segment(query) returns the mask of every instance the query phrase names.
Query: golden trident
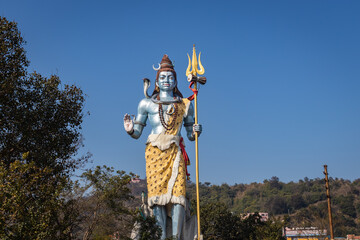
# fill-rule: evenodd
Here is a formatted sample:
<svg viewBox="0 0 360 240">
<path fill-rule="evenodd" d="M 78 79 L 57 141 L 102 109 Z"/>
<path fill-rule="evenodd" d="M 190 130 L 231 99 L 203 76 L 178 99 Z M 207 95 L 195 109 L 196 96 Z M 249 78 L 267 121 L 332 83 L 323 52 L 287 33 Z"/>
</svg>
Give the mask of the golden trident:
<svg viewBox="0 0 360 240">
<path fill-rule="evenodd" d="M 195 47 L 195 43 L 193 46 L 193 51 L 192 60 L 190 60 L 190 57 L 188 53 L 188 57 L 189 61 L 188 66 L 186 72 L 186 76 L 187 76 L 189 83 L 190 81 L 194 85 L 194 89 L 192 89 L 194 93 L 195 118 L 195 124 L 198 124 L 197 97 L 197 83 L 204 84 L 206 83 L 206 78 L 204 77 L 197 77 L 197 74 L 202 75 L 204 74 L 205 70 L 201 63 L 200 56 L 201 56 L 201 52 L 200 51 L 199 58 L 199 63 L 197 60 Z M 196 185 L 197 207 L 197 217 L 198 235 L 197 239 L 201 239 L 200 228 L 200 210 L 199 187 L 199 159 L 198 138 L 198 132 L 195 132 L 195 143 L 196 165 Z M 198 68 L 198 63 L 200 68 L 199 70 Z"/>
<path fill-rule="evenodd" d="M 191 75 L 196 76 L 197 74 L 202 75 L 205 73 L 205 69 L 203 67 L 201 63 L 200 56 L 201 58 L 201 51 L 199 54 L 199 65 L 200 69 L 198 69 L 198 64 L 196 55 L 195 44 L 193 46 L 193 52 L 192 61 L 190 58 L 189 54 L 186 55 L 188 55 L 188 59 L 189 61 L 188 66 L 186 72 L 186 76 L 190 75 L 188 74 L 193 74 Z M 192 65 L 192 70 L 190 70 L 191 68 Z"/>
</svg>

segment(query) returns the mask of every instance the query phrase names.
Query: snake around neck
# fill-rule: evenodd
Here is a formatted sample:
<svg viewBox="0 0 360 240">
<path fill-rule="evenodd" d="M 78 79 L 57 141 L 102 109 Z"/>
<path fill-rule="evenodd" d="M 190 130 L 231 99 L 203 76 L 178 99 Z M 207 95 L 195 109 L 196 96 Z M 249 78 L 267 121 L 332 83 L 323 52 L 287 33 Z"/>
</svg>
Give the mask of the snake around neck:
<svg viewBox="0 0 360 240">
<path fill-rule="evenodd" d="M 156 103 L 157 104 L 165 104 L 178 103 L 182 101 L 182 100 L 179 96 L 175 96 L 174 99 L 173 99 L 166 101 L 161 100 L 158 98 L 159 94 L 157 93 L 158 94 L 154 94 L 151 98 L 152 102 Z"/>
</svg>

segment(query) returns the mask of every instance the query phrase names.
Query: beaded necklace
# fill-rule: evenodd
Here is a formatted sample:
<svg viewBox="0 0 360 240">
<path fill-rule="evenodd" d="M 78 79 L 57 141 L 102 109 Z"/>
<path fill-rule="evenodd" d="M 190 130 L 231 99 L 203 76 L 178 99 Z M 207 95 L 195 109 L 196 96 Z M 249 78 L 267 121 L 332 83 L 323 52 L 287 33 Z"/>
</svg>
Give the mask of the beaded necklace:
<svg viewBox="0 0 360 240">
<path fill-rule="evenodd" d="M 162 104 L 160 102 L 159 105 L 159 115 L 162 126 L 168 131 L 172 129 L 175 125 L 178 113 L 178 107 L 176 103 L 173 103 L 173 109 L 174 109 L 171 114 L 170 112 L 169 115 L 173 115 L 173 117 L 172 121 L 168 124 L 166 123 L 164 119 L 163 112 Z"/>
</svg>

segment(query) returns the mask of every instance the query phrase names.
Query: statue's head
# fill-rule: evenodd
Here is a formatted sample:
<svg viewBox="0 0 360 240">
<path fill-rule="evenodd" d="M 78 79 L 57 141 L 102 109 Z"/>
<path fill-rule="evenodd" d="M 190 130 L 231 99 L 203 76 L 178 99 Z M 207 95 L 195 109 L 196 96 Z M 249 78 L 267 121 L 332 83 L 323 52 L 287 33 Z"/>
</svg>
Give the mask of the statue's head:
<svg viewBox="0 0 360 240">
<path fill-rule="evenodd" d="M 157 71 L 156 80 L 156 86 L 154 91 L 152 95 L 153 95 L 160 92 L 160 90 L 173 90 L 174 95 L 181 97 L 183 97 L 181 93 L 178 89 L 177 86 L 177 82 L 176 73 L 174 69 L 174 66 L 172 62 L 169 58 L 167 54 L 165 54 L 162 59 L 160 64 L 158 68 L 156 68 L 152 67 Z"/>
<path fill-rule="evenodd" d="M 156 85 L 160 90 L 161 91 L 173 91 L 177 84 L 177 82 L 173 73 L 174 72 L 168 71 L 162 71 L 164 72 L 160 72 L 158 77 L 156 81 Z"/>
</svg>

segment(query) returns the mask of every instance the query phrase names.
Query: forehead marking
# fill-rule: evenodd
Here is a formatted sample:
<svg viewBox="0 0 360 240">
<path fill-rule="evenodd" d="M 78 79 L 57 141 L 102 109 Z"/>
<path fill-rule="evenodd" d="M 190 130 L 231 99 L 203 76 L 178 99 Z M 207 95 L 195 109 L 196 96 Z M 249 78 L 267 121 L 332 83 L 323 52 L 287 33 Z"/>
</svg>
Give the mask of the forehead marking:
<svg viewBox="0 0 360 240">
<path fill-rule="evenodd" d="M 163 71 L 165 72 L 160 72 L 159 76 L 160 75 L 173 75 L 173 73 L 169 71 Z"/>
</svg>

